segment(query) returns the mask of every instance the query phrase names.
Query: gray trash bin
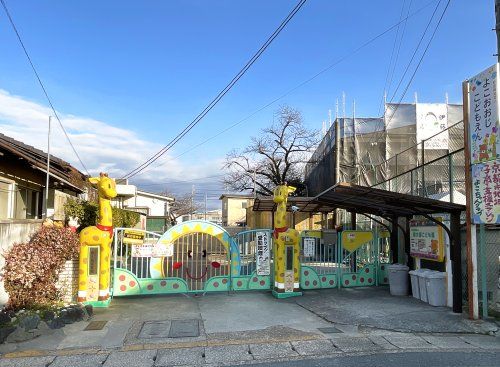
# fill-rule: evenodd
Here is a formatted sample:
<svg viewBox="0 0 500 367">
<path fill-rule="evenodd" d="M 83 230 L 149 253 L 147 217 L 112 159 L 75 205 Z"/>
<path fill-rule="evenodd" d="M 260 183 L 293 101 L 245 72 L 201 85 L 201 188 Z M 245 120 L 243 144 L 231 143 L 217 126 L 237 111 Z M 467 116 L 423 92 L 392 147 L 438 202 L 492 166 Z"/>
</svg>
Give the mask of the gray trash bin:
<svg viewBox="0 0 500 367">
<path fill-rule="evenodd" d="M 391 295 L 401 296 L 408 295 L 408 273 L 409 267 L 405 265 L 401 264 L 393 264 L 388 266 L 389 279 L 390 291 Z"/>
<path fill-rule="evenodd" d="M 426 274 L 426 284 L 428 301 L 430 305 L 435 306 L 446 306 L 447 295 L 446 288 L 446 277 L 447 277 L 445 272 L 432 272 Z"/>
<path fill-rule="evenodd" d="M 427 282 L 426 284 L 427 275 L 430 274 L 434 273 L 435 271 L 427 269 L 420 269 L 420 271 L 418 274 L 419 291 L 420 299 L 424 302 L 428 302 L 427 289 Z"/>
<path fill-rule="evenodd" d="M 410 278 L 411 282 L 412 296 L 415 298 L 420 299 L 419 284 L 419 273 L 423 270 L 421 269 L 417 269 L 415 270 L 409 271 Z"/>
</svg>

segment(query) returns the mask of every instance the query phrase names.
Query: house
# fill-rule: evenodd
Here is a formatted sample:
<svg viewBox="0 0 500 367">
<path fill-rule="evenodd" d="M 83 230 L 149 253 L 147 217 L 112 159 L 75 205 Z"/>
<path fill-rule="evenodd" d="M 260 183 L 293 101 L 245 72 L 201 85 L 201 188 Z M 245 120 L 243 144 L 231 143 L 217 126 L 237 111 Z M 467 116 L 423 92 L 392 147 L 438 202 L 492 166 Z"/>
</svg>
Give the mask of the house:
<svg viewBox="0 0 500 367">
<path fill-rule="evenodd" d="M 222 225 L 230 227 L 233 226 L 245 226 L 247 221 L 246 218 L 246 211 L 247 207 L 251 206 L 253 202 L 253 195 L 237 194 L 224 194 L 218 199 L 222 201 Z"/>
<path fill-rule="evenodd" d="M 117 197 L 112 200 L 112 206 L 141 213 L 141 220 L 142 222 L 140 227 L 149 231 L 159 232 L 164 233 L 169 226 L 171 218 L 170 219 L 171 204 L 175 199 L 167 196 L 140 190 L 134 185 L 128 184 L 129 181 L 117 182 Z"/>
<path fill-rule="evenodd" d="M 67 162 L 55 156 L 50 155 L 49 184 L 46 191 L 47 165 L 47 153 L 0 133 L 0 244 L 1 248 L 0 257 L 0 273 L 3 268 L 4 262 L 3 254 L 11 248 L 13 244 L 26 241 L 32 233 L 39 229 L 47 211 L 47 216 L 57 221 L 64 221 L 64 205 L 68 198 L 73 197 L 86 196 L 88 189 L 85 175 Z M 0 282 L 0 305 L 6 302 L 7 296 L 3 289 L 3 282 Z M 46 211 L 44 206 L 47 191 L 48 191 L 48 203 Z"/>
<path fill-rule="evenodd" d="M 216 209 L 214 210 L 210 210 L 206 212 L 198 212 L 191 214 L 184 215 L 178 218 L 178 222 L 183 222 L 191 220 L 206 220 L 214 223 L 220 225 L 222 225 L 222 210 L 220 209 Z"/>
</svg>

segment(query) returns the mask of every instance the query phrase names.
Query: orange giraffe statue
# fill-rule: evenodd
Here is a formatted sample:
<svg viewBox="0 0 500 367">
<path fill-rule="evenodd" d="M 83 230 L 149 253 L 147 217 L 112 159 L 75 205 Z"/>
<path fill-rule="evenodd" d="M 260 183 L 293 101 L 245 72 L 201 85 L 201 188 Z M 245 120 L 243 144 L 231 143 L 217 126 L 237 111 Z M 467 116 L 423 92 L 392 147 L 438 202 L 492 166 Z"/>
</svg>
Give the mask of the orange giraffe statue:
<svg viewBox="0 0 500 367">
<path fill-rule="evenodd" d="M 107 174 L 101 173 L 99 177 L 93 177 L 88 179 L 93 185 L 97 186 L 99 199 L 99 208 L 98 225 L 87 227 L 81 231 L 80 236 L 79 282 L 78 298 L 78 302 L 93 301 L 105 301 L 109 298 L 110 278 L 110 266 L 111 244 L 113 233 L 111 201 L 109 200 L 117 196 L 115 179 L 109 178 Z"/>
</svg>

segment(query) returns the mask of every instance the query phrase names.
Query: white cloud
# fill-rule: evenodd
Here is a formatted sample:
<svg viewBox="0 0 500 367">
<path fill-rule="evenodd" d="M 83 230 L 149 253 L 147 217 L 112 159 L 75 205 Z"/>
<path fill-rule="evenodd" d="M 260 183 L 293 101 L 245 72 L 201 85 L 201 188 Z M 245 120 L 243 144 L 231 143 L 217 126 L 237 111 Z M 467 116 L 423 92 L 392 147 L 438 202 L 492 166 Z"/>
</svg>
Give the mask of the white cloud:
<svg viewBox="0 0 500 367">
<path fill-rule="evenodd" d="M 65 114 L 58 112 L 59 116 L 71 140 L 82 160 L 92 175 L 107 171 L 111 177 L 120 177 L 136 167 L 163 147 L 157 143 L 143 139 L 133 131 L 113 126 L 104 122 L 89 118 Z M 0 89 L 0 132 L 8 136 L 45 151 L 47 150 L 47 138 L 48 116 L 53 113 L 48 107 L 11 94 L 4 90 Z M 168 152 L 158 162 L 167 162 L 158 167 L 147 168 L 138 178 L 142 183 L 175 180 L 189 180 L 213 175 L 220 173 L 221 159 L 191 162 L 186 164 L 172 157 Z M 84 172 L 56 120 L 52 118 L 51 153 L 60 158 L 67 161 Z"/>
</svg>

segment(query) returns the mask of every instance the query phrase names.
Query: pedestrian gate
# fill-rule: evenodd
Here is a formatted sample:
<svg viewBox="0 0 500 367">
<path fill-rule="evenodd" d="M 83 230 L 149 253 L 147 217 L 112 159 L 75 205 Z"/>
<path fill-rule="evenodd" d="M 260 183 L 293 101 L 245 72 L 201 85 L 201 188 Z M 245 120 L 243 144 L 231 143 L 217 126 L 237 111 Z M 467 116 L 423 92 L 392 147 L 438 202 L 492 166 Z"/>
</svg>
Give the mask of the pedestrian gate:
<svg viewBox="0 0 500 367">
<path fill-rule="evenodd" d="M 221 227 L 213 223 L 199 220 L 195 220 L 176 225 L 162 235 L 147 231 L 122 228 L 116 228 L 114 233 L 113 288 L 113 296 L 199 292 L 225 291 L 270 290 L 273 283 L 272 237 L 272 229 L 262 229 L 241 232 L 232 237 Z M 334 232 L 322 231 L 303 231 L 301 238 L 301 278 L 300 285 L 303 290 L 324 288 L 366 286 L 387 283 L 385 262 L 388 262 L 386 238 L 370 232 L 362 231 L 344 231 L 339 240 Z"/>
</svg>

